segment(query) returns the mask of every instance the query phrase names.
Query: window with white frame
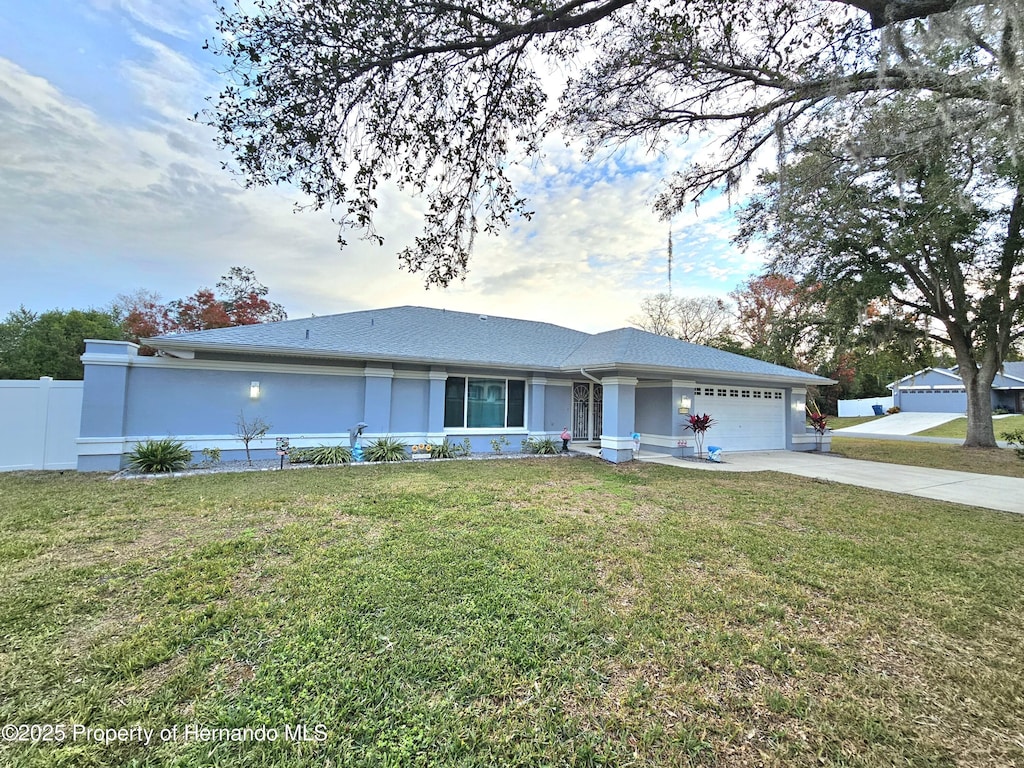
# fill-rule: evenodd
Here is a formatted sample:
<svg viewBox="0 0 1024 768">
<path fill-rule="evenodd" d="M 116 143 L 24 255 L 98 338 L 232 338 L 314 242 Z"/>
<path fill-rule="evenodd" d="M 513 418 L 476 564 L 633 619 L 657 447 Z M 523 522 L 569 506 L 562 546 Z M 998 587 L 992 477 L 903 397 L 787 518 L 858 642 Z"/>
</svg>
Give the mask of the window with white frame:
<svg viewBox="0 0 1024 768">
<path fill-rule="evenodd" d="M 448 428 L 499 429 L 525 426 L 525 380 L 476 377 L 449 377 L 446 381 L 444 426 Z"/>
</svg>

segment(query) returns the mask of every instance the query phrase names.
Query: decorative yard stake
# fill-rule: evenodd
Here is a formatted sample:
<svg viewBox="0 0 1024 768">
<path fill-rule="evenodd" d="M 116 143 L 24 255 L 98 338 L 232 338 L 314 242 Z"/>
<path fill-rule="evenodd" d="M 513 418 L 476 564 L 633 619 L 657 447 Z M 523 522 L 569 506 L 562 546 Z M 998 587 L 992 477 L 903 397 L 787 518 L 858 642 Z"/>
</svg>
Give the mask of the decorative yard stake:
<svg viewBox="0 0 1024 768">
<path fill-rule="evenodd" d="M 705 413 L 701 415 L 694 414 L 690 414 L 687 421 L 683 424 L 683 428 L 693 432 L 697 446 L 697 454 L 698 458 L 703 454 L 703 443 L 705 434 L 710 427 L 717 423 L 711 416 Z"/>
</svg>

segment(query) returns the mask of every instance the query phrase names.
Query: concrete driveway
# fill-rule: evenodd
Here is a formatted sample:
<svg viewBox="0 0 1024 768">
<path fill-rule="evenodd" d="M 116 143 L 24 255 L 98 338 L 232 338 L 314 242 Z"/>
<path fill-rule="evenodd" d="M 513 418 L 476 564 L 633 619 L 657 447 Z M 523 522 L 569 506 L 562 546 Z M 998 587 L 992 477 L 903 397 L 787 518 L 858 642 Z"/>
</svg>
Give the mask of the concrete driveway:
<svg viewBox="0 0 1024 768">
<path fill-rule="evenodd" d="M 833 430 L 833 434 L 853 436 L 860 434 L 885 435 L 912 435 L 918 432 L 946 423 L 955 419 L 964 417 L 964 413 L 920 413 L 902 412 L 854 426 Z"/>
<path fill-rule="evenodd" d="M 1024 479 L 848 459 L 836 455 L 782 451 L 726 453 L 724 463 L 686 461 L 663 455 L 641 455 L 638 460 L 699 470 L 737 472 L 772 471 L 949 502 L 991 509 L 1024 514 Z"/>
</svg>

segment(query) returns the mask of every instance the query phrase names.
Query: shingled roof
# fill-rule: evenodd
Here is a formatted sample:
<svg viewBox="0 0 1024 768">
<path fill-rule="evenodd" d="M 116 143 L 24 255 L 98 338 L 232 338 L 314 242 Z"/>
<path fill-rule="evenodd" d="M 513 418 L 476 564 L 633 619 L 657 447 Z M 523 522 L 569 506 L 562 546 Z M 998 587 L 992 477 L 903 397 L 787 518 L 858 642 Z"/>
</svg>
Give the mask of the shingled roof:
<svg viewBox="0 0 1024 768">
<path fill-rule="evenodd" d="M 761 361 L 627 327 L 594 335 L 547 323 L 411 306 L 397 307 L 161 336 L 144 340 L 145 344 L 164 351 L 204 351 L 454 365 L 468 365 L 559 372 L 577 371 L 580 367 L 677 370 L 680 374 L 711 372 L 764 377 L 809 383 L 831 383 L 828 379 Z"/>
</svg>

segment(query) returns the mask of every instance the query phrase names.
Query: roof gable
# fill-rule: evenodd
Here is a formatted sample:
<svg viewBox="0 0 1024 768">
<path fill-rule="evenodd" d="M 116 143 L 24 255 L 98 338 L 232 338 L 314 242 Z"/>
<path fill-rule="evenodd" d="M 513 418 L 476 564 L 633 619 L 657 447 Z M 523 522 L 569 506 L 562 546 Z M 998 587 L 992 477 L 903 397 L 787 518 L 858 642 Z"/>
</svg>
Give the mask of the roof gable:
<svg viewBox="0 0 1024 768">
<path fill-rule="evenodd" d="M 929 367 L 908 375 L 887 385 L 889 389 L 940 385 L 948 386 L 957 385 L 962 386 L 962 381 L 958 374 L 951 370 L 937 367 Z"/>
<path fill-rule="evenodd" d="M 1006 375 L 1015 379 L 1020 379 L 1024 384 L 1024 362 L 1006 362 L 1003 366 L 1003 371 Z"/>
<path fill-rule="evenodd" d="M 963 387 L 963 380 L 955 369 L 927 368 L 916 372 L 888 385 L 888 389 L 906 389 L 924 387 Z M 1024 363 L 1004 363 L 1004 373 L 996 373 L 993 382 L 993 389 L 1024 389 Z"/>
</svg>

